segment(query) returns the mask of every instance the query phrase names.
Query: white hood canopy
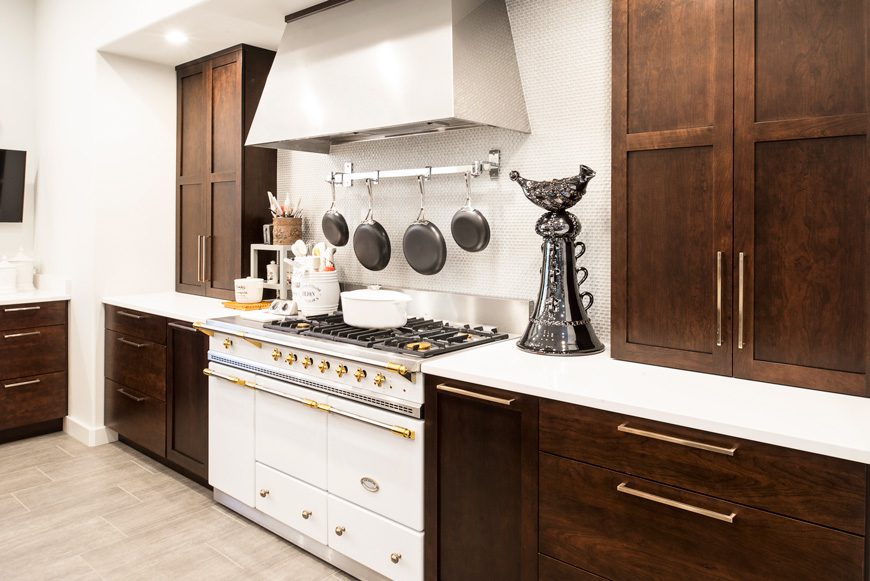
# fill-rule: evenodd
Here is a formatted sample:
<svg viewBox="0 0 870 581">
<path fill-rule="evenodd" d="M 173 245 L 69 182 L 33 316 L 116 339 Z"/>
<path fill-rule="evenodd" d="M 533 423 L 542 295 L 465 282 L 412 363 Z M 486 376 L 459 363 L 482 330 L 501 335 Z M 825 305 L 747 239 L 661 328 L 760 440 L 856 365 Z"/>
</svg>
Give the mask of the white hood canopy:
<svg viewBox="0 0 870 581">
<path fill-rule="evenodd" d="M 506 7 L 503 0 L 361 0 L 347 2 L 287 23 L 245 144 L 273 148 L 329 153 L 331 145 L 480 126 L 492 126 L 528 133 L 530 129 Z"/>
</svg>

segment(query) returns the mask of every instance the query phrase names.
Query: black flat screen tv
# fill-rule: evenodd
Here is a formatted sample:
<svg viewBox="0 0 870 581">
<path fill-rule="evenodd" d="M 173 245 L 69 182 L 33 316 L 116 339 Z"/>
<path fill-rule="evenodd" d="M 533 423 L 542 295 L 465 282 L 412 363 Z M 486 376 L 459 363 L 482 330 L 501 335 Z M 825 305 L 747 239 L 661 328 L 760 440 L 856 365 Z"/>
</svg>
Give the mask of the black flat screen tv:
<svg viewBox="0 0 870 581">
<path fill-rule="evenodd" d="M 26 151 L 0 149 L 0 222 L 23 222 L 23 214 L 25 179 Z"/>
</svg>

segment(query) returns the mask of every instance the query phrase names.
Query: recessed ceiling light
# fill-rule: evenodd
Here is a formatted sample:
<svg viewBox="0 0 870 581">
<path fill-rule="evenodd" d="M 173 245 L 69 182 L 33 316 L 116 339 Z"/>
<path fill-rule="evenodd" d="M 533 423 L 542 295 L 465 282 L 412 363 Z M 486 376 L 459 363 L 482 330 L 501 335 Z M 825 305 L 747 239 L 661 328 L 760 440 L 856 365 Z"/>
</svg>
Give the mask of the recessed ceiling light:
<svg viewBox="0 0 870 581">
<path fill-rule="evenodd" d="M 164 37 L 167 42 L 174 45 L 179 45 L 184 44 L 188 42 L 188 36 L 183 32 L 179 30 L 171 30 L 165 33 Z"/>
</svg>

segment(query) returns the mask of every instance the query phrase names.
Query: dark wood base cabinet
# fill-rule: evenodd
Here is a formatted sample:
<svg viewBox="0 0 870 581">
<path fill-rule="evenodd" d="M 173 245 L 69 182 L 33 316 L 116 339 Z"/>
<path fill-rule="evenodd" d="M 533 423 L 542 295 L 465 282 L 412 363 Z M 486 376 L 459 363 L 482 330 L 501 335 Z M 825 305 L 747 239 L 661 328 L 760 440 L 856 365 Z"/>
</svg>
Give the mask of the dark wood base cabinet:
<svg viewBox="0 0 870 581">
<path fill-rule="evenodd" d="M 867 465 L 579 406 L 428 376 L 426 388 L 426 579 L 541 579 L 546 581 L 637 580 L 810 580 L 867 581 L 870 550 L 867 534 L 870 487 Z"/>
</svg>

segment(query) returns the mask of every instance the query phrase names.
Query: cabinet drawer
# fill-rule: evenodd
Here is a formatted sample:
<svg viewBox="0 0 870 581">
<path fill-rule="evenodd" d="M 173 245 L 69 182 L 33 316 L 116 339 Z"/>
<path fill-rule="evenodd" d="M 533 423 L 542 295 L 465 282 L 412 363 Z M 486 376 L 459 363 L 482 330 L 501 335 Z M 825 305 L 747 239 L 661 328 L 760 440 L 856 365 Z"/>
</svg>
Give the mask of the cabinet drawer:
<svg viewBox="0 0 870 581">
<path fill-rule="evenodd" d="M 539 555 L 539 581 L 599 581 L 605 578 L 593 574 L 544 555 Z"/>
<path fill-rule="evenodd" d="M 860 581 L 863 577 L 864 538 L 679 489 L 621 473 L 546 454 L 540 454 L 540 552 L 589 571 L 613 579 L 682 579 L 799 580 L 833 579 Z"/>
<path fill-rule="evenodd" d="M 328 498 L 328 527 L 329 547 L 395 581 L 418 581 L 423 578 L 423 533 L 414 531 L 330 494 Z"/>
<path fill-rule="evenodd" d="M 67 363 L 67 328 L 64 324 L 50 327 L 30 328 L 0 332 L 0 379 L 19 378 L 66 371 Z"/>
<path fill-rule="evenodd" d="M 64 371 L 59 373 L 14 379 L 0 382 L 0 430 L 41 422 L 64 417 L 67 413 L 67 375 Z"/>
<path fill-rule="evenodd" d="M 165 401 L 166 385 L 166 347 L 144 339 L 124 335 L 108 330 L 106 334 L 105 357 L 105 376 L 123 385 Z"/>
<path fill-rule="evenodd" d="M 0 331 L 58 325 L 65 325 L 67 321 L 67 303 L 63 301 L 42 303 L 7 305 L 0 308 Z"/>
<path fill-rule="evenodd" d="M 548 400 L 540 400 L 540 449 L 544 451 L 736 502 L 858 534 L 864 534 L 865 521 L 866 467 L 862 464 L 794 450 Z M 723 453 L 733 448 L 733 455 Z"/>
<path fill-rule="evenodd" d="M 327 532 L 327 493 L 257 462 L 256 467 L 256 482 L 257 494 L 255 504 L 257 509 L 325 545 L 328 541 Z"/>
<path fill-rule="evenodd" d="M 106 426 L 114 430 L 127 439 L 161 456 L 165 456 L 165 437 L 166 415 L 165 403 L 151 396 L 106 379 L 105 394 L 105 420 Z"/>
<path fill-rule="evenodd" d="M 106 305 L 105 308 L 106 328 L 121 334 L 147 340 L 162 345 L 166 345 L 166 318 L 152 314 Z"/>
</svg>

